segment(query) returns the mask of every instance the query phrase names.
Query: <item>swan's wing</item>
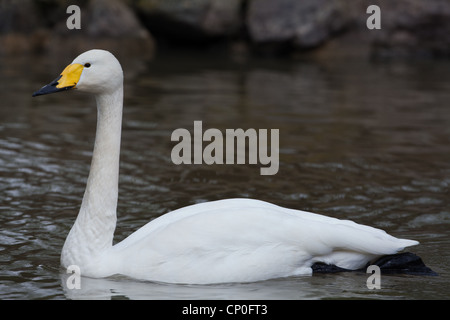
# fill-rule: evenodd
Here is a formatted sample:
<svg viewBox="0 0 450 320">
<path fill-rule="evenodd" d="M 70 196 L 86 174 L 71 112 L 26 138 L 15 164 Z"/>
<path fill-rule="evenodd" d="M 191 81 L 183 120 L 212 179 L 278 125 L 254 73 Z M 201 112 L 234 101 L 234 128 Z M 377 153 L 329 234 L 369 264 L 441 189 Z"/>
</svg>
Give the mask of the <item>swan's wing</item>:
<svg viewBox="0 0 450 320">
<path fill-rule="evenodd" d="M 189 282 L 202 283 L 240 281 L 251 281 L 300 274 L 311 273 L 311 264 L 320 261 L 351 269 L 366 264 L 369 259 L 385 254 L 391 254 L 417 242 L 394 238 L 381 230 L 346 221 L 302 211 L 287 209 L 261 201 L 245 199 L 230 199 L 193 205 L 172 212 L 154 220 L 114 247 L 116 251 L 126 263 L 127 272 L 139 278 L 154 279 L 172 282 Z"/>
</svg>

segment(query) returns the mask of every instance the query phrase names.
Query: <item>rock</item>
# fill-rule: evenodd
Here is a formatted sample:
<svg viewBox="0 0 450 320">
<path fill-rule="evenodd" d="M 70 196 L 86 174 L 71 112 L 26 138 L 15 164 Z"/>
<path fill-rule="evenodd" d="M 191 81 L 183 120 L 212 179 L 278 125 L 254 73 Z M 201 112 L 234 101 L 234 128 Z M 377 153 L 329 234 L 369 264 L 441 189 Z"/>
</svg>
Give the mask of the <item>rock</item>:
<svg viewBox="0 0 450 320">
<path fill-rule="evenodd" d="M 86 6 L 80 7 L 81 11 L 81 29 L 68 29 L 66 23 L 69 14 L 65 14 L 63 18 L 55 26 L 51 43 L 51 48 L 63 48 L 67 51 L 75 50 L 80 52 L 94 48 L 100 48 L 112 51 L 120 58 L 121 55 L 130 55 L 137 54 L 143 56 L 153 56 L 155 46 L 153 38 L 147 29 L 143 27 L 133 11 L 123 1 L 115 0 L 90 0 Z"/>
<path fill-rule="evenodd" d="M 81 30 L 69 30 L 66 25 L 68 4 L 66 0 L 0 0 L 0 54 L 8 53 L 13 54 L 55 51 L 79 52 L 94 47 L 101 47 L 125 55 L 134 54 L 151 57 L 155 49 L 153 34 L 163 43 L 180 44 L 204 48 L 204 44 L 213 43 L 220 50 L 226 49 L 231 54 L 245 57 L 250 52 L 304 54 L 307 48 L 309 55 L 315 54 L 324 57 L 366 55 L 377 57 L 450 57 L 450 0 L 374 0 L 370 2 L 341 0 L 128 0 L 86 0 L 77 2 L 81 9 Z M 381 12 L 381 30 L 368 30 L 366 26 L 367 15 L 366 10 L 369 4 L 379 5 Z"/>
<path fill-rule="evenodd" d="M 80 52 L 94 48 L 100 48 L 112 51 L 119 57 L 136 55 L 152 57 L 155 49 L 153 37 L 147 29 L 143 27 L 133 10 L 123 1 L 117 0 L 92 0 L 80 2 L 81 16 L 81 29 L 68 29 L 66 22 L 70 15 L 66 11 L 69 4 L 62 0 L 45 1 L 19 0 L 0 0 L 0 54 L 28 53 L 43 52 L 52 54 L 56 57 L 63 56 L 72 56 L 74 52 Z"/>
<path fill-rule="evenodd" d="M 384 58 L 389 57 L 450 57 L 450 2 L 441 0 L 430 0 L 426 1 L 416 0 L 399 0 L 393 1 L 385 0 L 371 1 L 380 7 L 381 11 L 381 30 L 375 33 L 373 38 L 372 55 L 376 57 L 380 57 Z"/>
<path fill-rule="evenodd" d="M 347 5 L 344 1 L 330 0 L 280 0 L 276 1 L 268 0 L 249 0 L 247 16 L 247 22 L 249 34 L 253 43 L 258 44 L 289 45 L 288 46 L 295 49 L 307 49 L 316 47 L 328 40 L 332 35 L 344 29 L 350 21 L 350 17 L 347 13 Z"/>
<path fill-rule="evenodd" d="M 142 26 L 132 10 L 122 1 L 116 0 L 90 0 L 86 6 L 81 7 L 81 28 L 78 32 L 88 37 L 115 37 L 117 38 L 126 37 L 146 39 L 149 38 L 149 32 Z M 65 14 L 57 26 L 56 30 L 58 34 L 69 35 L 75 31 L 69 30 L 66 25 L 66 20 L 70 14 Z"/>
<path fill-rule="evenodd" d="M 241 26 L 241 8 L 243 0 L 146 0 L 148 1 L 141 0 L 133 4 L 135 10 L 141 18 L 144 24 L 153 32 L 158 35 L 179 41 L 207 40 L 211 38 L 229 36 L 237 33 Z"/>
</svg>

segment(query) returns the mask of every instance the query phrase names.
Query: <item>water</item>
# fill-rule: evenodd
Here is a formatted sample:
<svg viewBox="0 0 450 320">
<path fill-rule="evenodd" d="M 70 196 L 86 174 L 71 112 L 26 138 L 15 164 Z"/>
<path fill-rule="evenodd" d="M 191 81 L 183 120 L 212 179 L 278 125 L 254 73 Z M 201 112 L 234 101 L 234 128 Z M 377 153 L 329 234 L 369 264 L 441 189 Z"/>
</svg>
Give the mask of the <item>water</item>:
<svg viewBox="0 0 450 320">
<path fill-rule="evenodd" d="M 353 273 L 285 278 L 246 284 L 194 285 L 178 285 L 136 281 L 120 277 L 108 279 L 82 279 L 81 290 L 65 289 L 67 275 L 59 267 L 59 255 L 66 236 L 77 214 L 89 169 L 95 131 L 96 115 L 93 97 L 77 92 L 68 92 L 31 99 L 31 93 L 52 80 L 74 57 L 54 59 L 19 57 L 0 60 L 0 299 L 316 299 L 353 298 L 386 299 L 450 299 L 450 203 L 449 196 L 450 172 L 450 66 L 448 62 L 380 63 L 338 60 L 325 62 L 269 60 L 244 63 L 215 57 L 182 55 L 160 57 L 149 63 L 123 63 L 126 74 L 118 222 L 115 241 L 119 241 L 150 220 L 166 212 L 192 203 L 234 197 L 249 197 L 265 200 L 283 206 L 311 211 L 378 227 L 396 236 L 419 240 L 422 244 L 409 250 L 421 257 L 440 276 L 432 277 L 396 275 L 382 276 L 380 290 L 369 290 L 366 285 L 367 273 Z M 180 127 L 192 131 L 195 119 L 203 121 L 203 128 L 234 129 L 263 128 L 280 130 L 280 170 L 275 176 L 260 176 L 259 165 L 173 165 L 170 156 L 174 143 L 170 141 L 171 132 Z"/>
</svg>

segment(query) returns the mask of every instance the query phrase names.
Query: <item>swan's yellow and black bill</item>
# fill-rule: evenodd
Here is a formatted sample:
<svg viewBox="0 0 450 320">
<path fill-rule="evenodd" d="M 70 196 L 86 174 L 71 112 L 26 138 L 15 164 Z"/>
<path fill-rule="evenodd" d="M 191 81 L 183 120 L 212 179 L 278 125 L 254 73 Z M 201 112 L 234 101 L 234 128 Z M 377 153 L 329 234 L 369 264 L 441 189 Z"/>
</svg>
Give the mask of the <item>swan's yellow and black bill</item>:
<svg viewBox="0 0 450 320">
<path fill-rule="evenodd" d="M 76 64 L 71 64 L 66 67 L 60 75 L 59 77 L 54 80 L 37 91 L 33 93 L 32 97 L 36 96 L 54 93 L 71 89 L 75 88 L 81 76 L 84 66 L 80 64 L 74 63 Z"/>
</svg>

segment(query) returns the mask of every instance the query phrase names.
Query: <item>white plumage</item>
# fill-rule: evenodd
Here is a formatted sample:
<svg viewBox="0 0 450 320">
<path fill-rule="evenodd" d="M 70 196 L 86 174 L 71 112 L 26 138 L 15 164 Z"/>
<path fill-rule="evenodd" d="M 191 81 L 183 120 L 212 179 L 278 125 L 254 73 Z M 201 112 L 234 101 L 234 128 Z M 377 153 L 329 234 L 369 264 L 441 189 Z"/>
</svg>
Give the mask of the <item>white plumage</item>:
<svg viewBox="0 0 450 320">
<path fill-rule="evenodd" d="M 153 220 L 116 245 L 112 245 L 116 219 L 120 143 L 123 95 L 123 74 L 120 64 L 111 53 L 101 50 L 91 50 L 77 57 L 71 64 L 84 66 L 80 74 L 74 76 L 74 85 L 65 87 L 61 83 L 68 83 L 64 77 L 43 88 L 34 95 L 50 93 L 72 88 L 94 93 L 97 101 L 98 117 L 96 137 L 90 173 L 79 214 L 66 240 L 62 251 L 61 262 L 64 267 L 79 265 L 82 276 L 103 277 L 119 274 L 138 279 L 177 283 L 194 283 L 199 284 L 229 282 L 245 282 L 297 275 L 307 275 L 312 273 L 311 266 L 317 261 L 349 269 L 359 269 L 379 256 L 396 253 L 408 246 L 417 245 L 417 241 L 396 238 L 379 229 L 312 213 L 284 208 L 266 202 L 249 199 L 230 199 L 196 204 L 173 211 Z"/>
</svg>

